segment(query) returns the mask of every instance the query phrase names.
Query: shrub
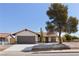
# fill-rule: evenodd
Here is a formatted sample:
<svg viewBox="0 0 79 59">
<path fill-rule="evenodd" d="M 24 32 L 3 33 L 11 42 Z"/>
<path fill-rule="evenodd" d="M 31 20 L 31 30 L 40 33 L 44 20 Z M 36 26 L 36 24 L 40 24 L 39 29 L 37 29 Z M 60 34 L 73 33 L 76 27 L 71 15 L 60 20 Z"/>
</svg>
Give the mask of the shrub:
<svg viewBox="0 0 79 59">
<path fill-rule="evenodd" d="M 65 34 L 64 37 L 65 37 L 64 40 L 69 42 L 72 41 L 72 36 L 68 34 Z"/>
<path fill-rule="evenodd" d="M 72 36 L 72 39 L 79 39 L 77 36 Z"/>
</svg>

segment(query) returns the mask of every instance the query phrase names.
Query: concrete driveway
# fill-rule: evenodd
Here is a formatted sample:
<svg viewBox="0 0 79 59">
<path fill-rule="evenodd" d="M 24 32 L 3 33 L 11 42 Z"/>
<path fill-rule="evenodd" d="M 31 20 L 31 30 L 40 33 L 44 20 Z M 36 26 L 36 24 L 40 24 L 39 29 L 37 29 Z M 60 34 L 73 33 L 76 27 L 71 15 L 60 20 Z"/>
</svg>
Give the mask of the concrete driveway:
<svg viewBox="0 0 79 59">
<path fill-rule="evenodd" d="M 37 45 L 35 44 L 16 44 L 14 45 L 13 45 L 10 47 L 4 50 L 5 51 L 31 51 L 33 46 Z"/>
</svg>

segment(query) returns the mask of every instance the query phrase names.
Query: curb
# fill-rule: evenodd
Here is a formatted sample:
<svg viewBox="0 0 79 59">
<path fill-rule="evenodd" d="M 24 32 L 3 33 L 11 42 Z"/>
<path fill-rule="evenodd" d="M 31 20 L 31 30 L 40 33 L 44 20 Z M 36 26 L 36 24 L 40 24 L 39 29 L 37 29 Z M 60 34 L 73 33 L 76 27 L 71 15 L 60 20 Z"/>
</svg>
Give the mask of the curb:
<svg viewBox="0 0 79 59">
<path fill-rule="evenodd" d="M 79 53 L 79 50 L 59 50 L 55 51 L 39 51 L 37 52 L 44 53 Z"/>
</svg>

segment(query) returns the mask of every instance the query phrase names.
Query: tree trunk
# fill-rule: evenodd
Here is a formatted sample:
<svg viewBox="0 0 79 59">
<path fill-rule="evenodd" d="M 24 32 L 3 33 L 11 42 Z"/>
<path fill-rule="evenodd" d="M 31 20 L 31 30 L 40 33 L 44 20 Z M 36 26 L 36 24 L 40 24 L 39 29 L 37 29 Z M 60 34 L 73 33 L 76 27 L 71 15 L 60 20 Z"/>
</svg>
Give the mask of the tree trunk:
<svg viewBox="0 0 79 59">
<path fill-rule="evenodd" d="M 61 33 L 61 25 L 59 23 L 59 44 L 62 44 Z"/>
</svg>

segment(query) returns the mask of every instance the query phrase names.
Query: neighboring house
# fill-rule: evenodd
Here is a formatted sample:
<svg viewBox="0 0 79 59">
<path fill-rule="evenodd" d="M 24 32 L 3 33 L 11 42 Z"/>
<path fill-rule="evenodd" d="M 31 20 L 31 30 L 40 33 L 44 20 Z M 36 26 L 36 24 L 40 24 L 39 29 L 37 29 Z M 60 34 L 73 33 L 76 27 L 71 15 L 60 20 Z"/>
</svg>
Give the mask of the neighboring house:
<svg viewBox="0 0 79 59">
<path fill-rule="evenodd" d="M 0 44 L 4 44 L 2 45 L 7 44 L 12 44 L 13 42 L 11 41 L 15 39 L 14 38 L 11 34 L 7 33 L 0 33 Z"/>
</svg>

